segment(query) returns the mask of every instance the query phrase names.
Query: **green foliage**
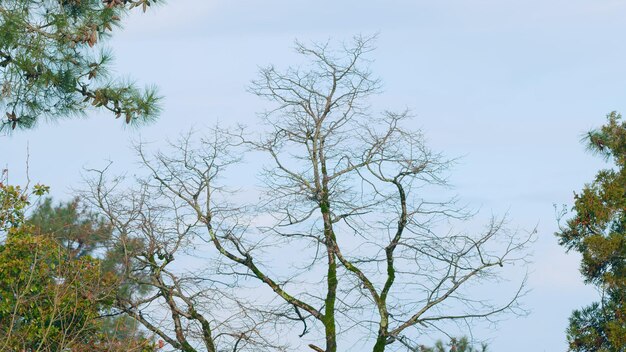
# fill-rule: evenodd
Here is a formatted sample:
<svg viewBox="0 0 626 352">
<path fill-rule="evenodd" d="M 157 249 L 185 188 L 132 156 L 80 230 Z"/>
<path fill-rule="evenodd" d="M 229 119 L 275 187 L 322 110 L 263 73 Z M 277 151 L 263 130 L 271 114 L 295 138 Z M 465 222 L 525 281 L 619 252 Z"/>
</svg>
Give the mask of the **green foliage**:
<svg viewBox="0 0 626 352">
<path fill-rule="evenodd" d="M 72 203 L 52 208 L 49 200 L 43 202 L 41 208 L 33 211 L 39 221 L 30 223 L 24 219 L 29 202 L 26 192 L 19 187 L 0 184 L 0 227 L 3 231 L 3 240 L 0 244 L 0 350 L 23 351 L 154 351 L 155 347 L 151 341 L 138 335 L 136 327 L 123 319 L 103 318 L 101 313 L 112 309 L 119 285 L 115 273 L 102 270 L 102 261 L 94 257 L 85 248 L 80 256 L 72 249 L 68 249 L 58 236 L 61 232 L 66 240 L 77 238 L 69 229 L 85 231 L 89 228 L 94 228 L 93 224 L 87 225 L 86 220 L 78 221 L 72 215 Z M 65 229 L 52 236 L 43 232 L 36 233 L 35 222 L 42 229 Z M 66 217 L 56 218 L 50 214 L 62 214 Z M 41 186 L 32 192 L 41 195 Z M 60 222 L 68 220 L 68 226 L 63 227 Z M 86 244 L 97 241 L 87 240 Z"/>
<path fill-rule="evenodd" d="M 100 304 L 104 304 L 111 296 L 98 288 L 106 286 L 105 278 L 93 277 L 101 272 L 93 269 L 98 263 L 92 258 L 86 257 L 78 261 L 70 261 L 64 250 L 49 236 L 33 236 L 28 226 L 24 225 L 24 212 L 29 204 L 25 194 L 19 187 L 0 185 L 0 196 L 2 207 L 0 211 L 0 224 L 5 232 L 4 242 L 0 246 L 0 331 L 2 350 L 60 350 L 67 346 L 64 342 L 74 340 L 76 344 L 84 342 L 83 338 L 92 335 L 94 331 L 91 323 L 97 317 Z"/>
<path fill-rule="evenodd" d="M 100 261 L 100 269 L 104 272 L 111 273 L 118 277 L 117 295 L 127 297 L 132 294 L 140 294 L 145 293 L 145 288 L 123 280 L 122 263 L 130 253 L 141 250 L 144 246 L 140 240 L 125 238 L 121 240 L 112 236 L 113 229 L 110 223 L 101 218 L 98 214 L 91 211 L 77 198 L 68 202 L 64 202 L 54 205 L 52 198 L 46 198 L 31 211 L 26 221 L 34 234 L 53 236 L 73 257 L 78 258 L 87 255 L 98 257 Z"/>
<path fill-rule="evenodd" d="M 616 112 L 607 115 L 608 120 L 607 124 L 587 135 L 588 149 L 614 163 L 614 168 L 600 170 L 592 183 L 585 185 L 581 193 L 575 193 L 574 215 L 557 234 L 561 245 L 569 249 L 582 253 L 581 271 L 587 283 L 597 286 L 603 293 L 601 301 L 573 313 L 568 330 L 568 339 L 571 351 L 588 351 L 617 352 L 622 351 L 626 345 L 626 155 L 626 124 Z"/>
<path fill-rule="evenodd" d="M 13 229 L 19 226 L 23 222 L 25 209 L 29 204 L 26 197 L 18 186 L 6 185 L 0 181 L 0 230 L 6 235 Z"/>
<path fill-rule="evenodd" d="M 89 212 L 83 207 L 82 208 L 78 198 L 71 201 L 54 206 L 51 198 L 47 198 L 35 208 L 28 218 L 28 224 L 33 227 L 34 233 L 39 234 L 45 234 L 53 236 L 77 257 L 92 253 L 99 247 L 104 246 L 111 237 L 111 226 L 94 214 Z"/>
<path fill-rule="evenodd" d="M 13 350 L 43 350 L 58 351 L 70 345 L 82 345 L 91 343 L 98 328 L 97 318 L 101 306 L 111 304 L 110 278 L 100 276 L 101 271 L 97 269 L 98 261 L 89 257 L 84 257 L 78 260 L 70 260 L 54 240 L 46 236 L 33 236 L 27 233 L 14 232 L 0 248 L 0 307 L 1 335 L 9 337 L 5 343 Z"/>
<path fill-rule="evenodd" d="M 121 17 L 134 7 L 141 6 L 144 10 L 156 0 L 1 0 L 0 8 L 0 110 L 4 110 L 0 119 L 0 131 L 8 132 L 16 128 L 32 128 L 41 118 L 52 119 L 68 116 L 82 115 L 89 105 L 108 110 L 117 117 L 124 117 L 126 123 L 146 121 L 155 117 L 159 111 L 159 97 L 154 88 L 139 89 L 135 84 L 113 79 L 109 76 L 110 53 L 104 49 L 96 50 L 101 42 L 110 37 L 110 32 L 120 24 Z"/>
<path fill-rule="evenodd" d="M 463 337 L 458 339 L 453 337 L 447 344 L 440 340 L 435 343 L 434 347 L 420 346 L 420 352 L 487 352 L 487 345 L 483 343 L 480 347 L 473 346 L 467 337 Z"/>
</svg>

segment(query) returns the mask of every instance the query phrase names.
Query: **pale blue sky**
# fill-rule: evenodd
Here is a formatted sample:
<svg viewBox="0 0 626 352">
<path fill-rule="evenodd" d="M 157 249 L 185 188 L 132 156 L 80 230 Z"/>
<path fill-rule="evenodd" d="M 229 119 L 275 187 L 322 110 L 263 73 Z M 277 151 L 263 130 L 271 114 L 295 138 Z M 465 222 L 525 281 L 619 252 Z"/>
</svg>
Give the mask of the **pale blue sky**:
<svg viewBox="0 0 626 352">
<path fill-rule="evenodd" d="M 501 323 L 498 330 L 481 330 L 476 337 L 491 339 L 492 351 L 564 351 L 566 322 L 571 310 L 591 302 L 595 291 L 581 284 L 576 255 L 564 255 L 553 235 L 557 225 L 552 204 L 571 204 L 573 192 L 591 179 L 602 163 L 586 153 L 579 141 L 583 132 L 604 122 L 604 115 L 612 110 L 626 111 L 626 41 L 626 2 L 614 0 L 560 0 L 342 1 L 170 0 L 168 4 L 131 18 L 113 42 L 117 71 L 144 83 L 158 85 L 165 98 L 163 116 L 155 123 L 139 130 L 123 128 L 109 116 L 90 113 L 88 119 L 40 125 L 37 130 L 0 138 L 4 163 L 11 169 L 11 182 L 22 182 L 26 144 L 30 144 L 30 178 L 51 185 L 56 197 L 69 197 L 83 167 L 101 165 L 106 158 L 132 170 L 129 142 L 132 138 L 159 141 L 193 127 L 212 125 L 215 121 L 253 123 L 264 103 L 244 91 L 260 65 L 272 63 L 283 67 L 294 61 L 293 40 L 349 39 L 353 34 L 379 33 L 373 70 L 384 81 L 384 93 L 371 102 L 376 109 L 409 107 L 416 116 L 413 127 L 422 129 L 432 147 L 450 156 L 465 156 L 451 174 L 460 197 L 483 211 L 479 219 L 509 211 L 512 226 L 529 229 L 539 224 L 530 281 L 532 291 L 524 301 L 531 314 L 525 318 L 512 318 Z"/>
</svg>

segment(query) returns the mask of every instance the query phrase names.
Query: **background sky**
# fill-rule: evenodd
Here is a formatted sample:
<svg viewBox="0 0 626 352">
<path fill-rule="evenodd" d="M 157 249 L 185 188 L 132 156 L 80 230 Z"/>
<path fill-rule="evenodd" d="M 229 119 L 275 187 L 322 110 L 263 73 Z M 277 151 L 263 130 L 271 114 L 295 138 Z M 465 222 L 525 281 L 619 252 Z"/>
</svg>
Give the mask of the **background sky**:
<svg viewBox="0 0 626 352">
<path fill-rule="evenodd" d="M 165 97 L 163 114 L 156 123 L 138 129 L 126 128 L 107 114 L 88 113 L 88 118 L 40 125 L 36 130 L 0 137 L 2 161 L 10 171 L 11 183 L 24 183 L 26 147 L 30 151 L 29 178 L 52 186 L 54 196 L 62 200 L 72 196 L 71 188 L 80 183 L 83 167 L 102 166 L 105 160 L 113 160 L 119 168 L 131 170 L 135 167 L 128 142 L 138 138 L 159 143 L 191 128 L 199 130 L 216 122 L 253 124 L 265 103 L 245 91 L 249 81 L 255 77 L 258 67 L 272 63 L 282 68 L 296 61 L 292 41 L 347 40 L 355 34 L 379 33 L 372 69 L 384 82 L 384 92 L 371 101 L 376 110 L 410 108 L 415 116 L 412 127 L 422 129 L 431 147 L 451 157 L 464 156 L 452 172 L 452 182 L 461 198 L 481 211 L 476 220 L 485 222 L 491 215 L 508 213 L 511 225 L 525 230 L 538 226 L 538 240 L 533 246 L 533 263 L 530 269 L 530 293 L 523 302 L 531 312 L 527 317 L 504 320 L 497 329 L 476 331 L 477 337 L 490 340 L 492 351 L 564 351 L 566 323 L 571 311 L 595 300 L 595 290 L 584 286 L 578 271 L 578 256 L 564 254 L 553 235 L 557 228 L 553 203 L 571 206 L 573 191 L 581 189 L 604 164 L 586 152 L 580 140 L 585 131 L 605 123 L 604 115 L 613 110 L 625 111 L 626 58 L 626 2 L 619 0 L 554 0 L 342 1 L 170 0 L 167 4 L 127 19 L 124 31 L 118 31 L 111 45 L 116 57 L 115 72 L 144 84 L 156 84 Z"/>
</svg>

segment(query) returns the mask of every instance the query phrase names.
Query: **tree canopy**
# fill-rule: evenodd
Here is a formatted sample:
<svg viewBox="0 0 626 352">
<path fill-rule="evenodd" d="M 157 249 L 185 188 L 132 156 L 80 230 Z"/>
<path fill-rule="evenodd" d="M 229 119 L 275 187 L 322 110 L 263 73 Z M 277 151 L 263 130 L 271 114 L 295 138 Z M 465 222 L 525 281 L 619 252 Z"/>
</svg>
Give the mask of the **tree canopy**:
<svg viewBox="0 0 626 352">
<path fill-rule="evenodd" d="M 451 338 L 449 342 L 445 344 L 442 340 L 437 341 L 433 347 L 420 346 L 419 352 L 488 352 L 488 345 L 484 343 L 481 344 L 480 347 L 473 345 L 469 339 L 465 336 L 460 338 Z"/>
<path fill-rule="evenodd" d="M 145 9 L 158 0 L 2 0 L 0 4 L 0 90 L 0 131 L 7 133 L 16 128 L 30 128 L 43 119 L 54 120 L 62 117 L 83 115 L 89 106 L 107 110 L 117 118 L 122 117 L 127 124 L 151 120 L 159 114 L 159 97 L 155 88 L 139 89 L 136 84 L 110 76 L 109 67 L 113 55 L 100 44 L 109 38 L 114 28 L 119 26 L 123 17 L 131 8 L 138 7 Z"/>
<path fill-rule="evenodd" d="M 137 239 L 146 247 L 124 252 L 125 280 L 148 286 L 148 295 L 117 298 L 118 307 L 174 348 L 183 351 L 282 351 L 286 350 L 341 351 L 358 339 L 362 351 L 418 350 L 425 335 L 442 331 L 453 324 L 472 326 L 477 321 L 522 312 L 517 301 L 524 291 L 524 281 L 506 297 L 473 292 L 469 287 L 498 278 L 504 267 L 525 263 L 526 248 L 534 234 L 508 230 L 503 219 L 495 217 L 479 230 L 464 230 L 470 215 L 447 191 L 447 171 L 452 162 L 428 147 L 421 132 L 407 127 L 410 112 L 373 111 L 368 99 L 379 91 L 380 83 L 368 67 L 373 38 L 358 37 L 335 48 L 329 43 L 295 44 L 306 64 L 279 70 L 273 66 L 263 68 L 249 90 L 270 102 L 257 130 L 215 128 L 197 140 L 191 133 L 169 143 L 169 148 L 153 153 L 141 144 L 136 147 L 141 169 L 131 178 L 112 176 L 109 166 L 93 171 L 81 196 L 113 225 L 114 235 L 125 241 Z M 250 198 L 236 191 L 238 179 L 231 170 L 241 167 L 244 153 L 266 161 L 260 172 L 262 192 Z"/>
<path fill-rule="evenodd" d="M 41 232 L 36 226 L 28 223 L 25 214 L 30 205 L 27 189 L 0 183 L 0 350 L 23 351 L 116 351 L 154 351 L 155 343 L 139 334 L 135 324 L 125 318 L 109 315 L 120 287 L 118 277 L 115 272 L 105 269 L 104 263 L 85 248 L 79 255 L 75 247 L 67 247 L 68 240 L 62 240 L 58 233 Z M 77 217 L 72 215 L 72 203 L 53 208 L 47 200 L 41 209 L 35 211 L 39 225 L 49 229 L 60 221 L 52 221 L 54 217 L 42 218 L 41 213 L 54 214 L 64 213 L 64 217 L 59 217 L 67 229 L 77 224 Z M 84 230 L 95 226 L 87 226 L 87 220 L 83 219 L 81 232 L 85 237 L 90 231 Z M 42 186 L 36 186 L 33 191 L 39 196 L 47 190 Z M 75 238 L 65 233 L 65 238 Z"/>
<path fill-rule="evenodd" d="M 567 335 L 571 351 L 579 352 L 621 352 L 626 344 L 626 124 L 618 113 L 612 112 L 607 117 L 607 123 L 599 129 L 589 132 L 585 139 L 590 151 L 603 157 L 613 165 L 609 168 L 600 170 L 592 182 L 584 186 L 582 191 L 574 195 L 573 215 L 557 233 L 560 243 L 569 250 L 574 250 L 582 254 L 581 272 L 587 283 L 596 286 L 602 294 L 600 301 L 573 313 L 571 317 Z"/>
</svg>

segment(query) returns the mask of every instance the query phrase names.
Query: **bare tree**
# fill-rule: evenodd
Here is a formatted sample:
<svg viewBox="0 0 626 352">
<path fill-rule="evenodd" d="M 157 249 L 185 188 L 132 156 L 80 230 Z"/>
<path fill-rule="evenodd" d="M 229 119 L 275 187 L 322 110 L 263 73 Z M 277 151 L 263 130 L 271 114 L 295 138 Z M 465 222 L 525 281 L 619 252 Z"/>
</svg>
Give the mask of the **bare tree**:
<svg viewBox="0 0 626 352">
<path fill-rule="evenodd" d="M 167 302 L 176 339 L 165 340 L 183 351 L 186 329 L 180 319 L 193 322 L 200 309 L 184 300 L 179 278 L 167 272 L 168 254 L 195 238 L 205 239 L 218 254 L 212 276 L 196 276 L 196 281 L 215 281 L 224 276 L 236 303 L 244 298 L 236 288 L 252 278 L 258 282 L 258 303 L 247 301 L 237 313 L 261 315 L 264 328 L 300 323 L 304 327 L 299 336 L 314 351 L 337 352 L 339 337 L 359 341 L 375 351 L 417 349 L 417 341 L 426 330 L 444 331 L 450 322 L 468 323 L 475 319 L 491 319 L 505 312 L 520 312 L 517 302 L 524 283 L 504 302 L 484 295 L 475 296 L 466 287 L 499 278 L 497 270 L 506 265 L 525 262 L 525 248 L 533 235 L 507 230 L 504 219 L 493 219 L 481 233 L 454 230 L 451 223 L 462 223 L 472 215 L 448 195 L 446 172 L 452 162 L 426 147 L 422 133 L 403 127 L 410 115 L 407 111 L 372 114 L 367 98 L 379 91 L 380 82 L 371 75 L 366 58 L 372 47 L 372 38 L 356 37 L 352 43 L 334 51 L 326 44 L 303 45 L 297 42 L 296 51 L 311 61 L 305 66 L 280 71 L 271 66 L 263 69 L 249 90 L 274 104 L 262 117 L 264 132 L 255 137 L 242 128 L 235 130 L 217 130 L 193 148 L 190 138 L 184 138 L 169 151 L 151 156 L 138 146 L 141 161 L 152 176 L 141 183 L 139 194 L 131 199 L 112 200 L 99 181 L 92 185 L 92 195 L 124 234 L 127 221 L 119 219 L 122 213 L 146 223 L 146 202 L 161 202 L 169 218 L 159 215 L 159 226 L 150 225 L 150 233 L 159 233 L 149 240 L 146 247 L 156 249 L 140 263 L 160 275 L 169 275 L 166 283 L 152 284 L 160 292 L 156 295 Z M 266 191 L 255 205 L 237 205 L 230 201 L 237 197 L 226 190 L 226 168 L 239 164 L 242 148 L 269 159 L 261 174 Z M 167 337 L 146 320 L 135 303 L 126 310 L 160 336 Z M 290 339 L 271 330 L 267 336 L 258 328 L 257 340 L 270 335 L 285 343 Z M 208 297 L 194 294 L 197 302 Z M 165 233 L 175 233 L 173 237 L 161 238 Z M 274 300 L 263 299 L 269 292 Z"/>
<path fill-rule="evenodd" d="M 200 262 L 207 267 L 185 267 L 193 263 L 190 258 L 201 259 L 202 255 L 196 248 L 197 242 L 202 236 L 198 230 L 204 221 L 184 202 L 168 192 L 163 186 L 148 179 L 135 179 L 137 188 L 133 189 L 122 188 L 124 178 L 106 179 L 107 168 L 100 170 L 90 170 L 97 176 L 88 181 L 89 190 L 81 194 L 113 224 L 115 236 L 112 242 L 118 247 L 108 252 L 121 258 L 117 269 L 120 273 L 121 280 L 116 300 L 117 314 L 123 313 L 136 320 L 160 340 L 158 345 L 162 347 L 167 343 L 175 349 L 187 352 L 204 351 L 248 351 L 285 350 L 274 342 L 270 334 L 263 333 L 263 325 L 275 321 L 273 314 L 269 320 L 267 313 L 252 308 L 244 298 L 234 294 L 236 281 L 221 273 L 215 266 L 220 267 L 219 259 Z M 161 155 L 157 159 L 165 165 L 177 165 L 178 160 Z M 192 179 L 176 179 L 190 189 L 198 187 Z M 183 160 L 190 161 L 187 146 L 179 148 Z M 214 167 L 225 166 L 216 159 L 210 159 Z M 210 168 L 205 176 L 212 177 Z M 175 259 L 182 263 L 176 266 Z"/>
</svg>

